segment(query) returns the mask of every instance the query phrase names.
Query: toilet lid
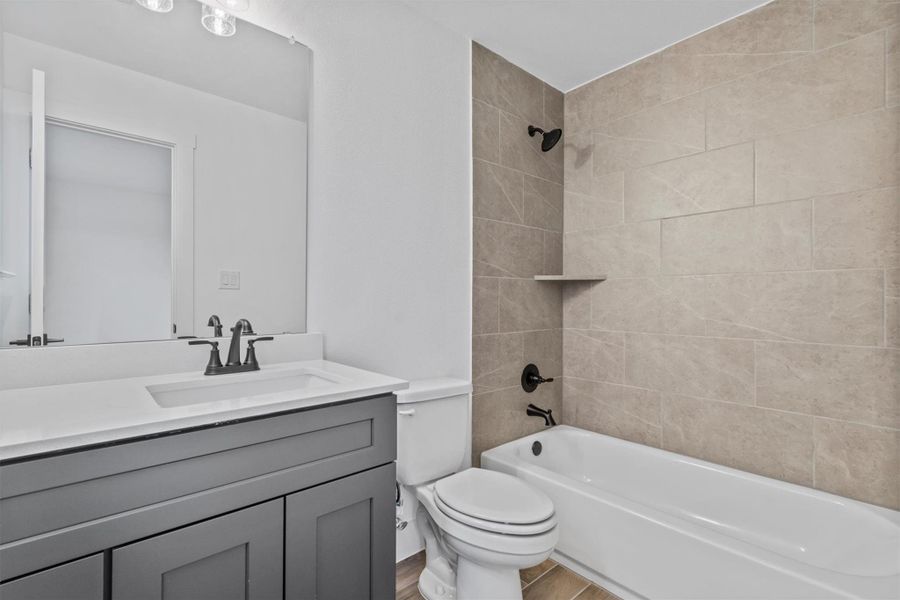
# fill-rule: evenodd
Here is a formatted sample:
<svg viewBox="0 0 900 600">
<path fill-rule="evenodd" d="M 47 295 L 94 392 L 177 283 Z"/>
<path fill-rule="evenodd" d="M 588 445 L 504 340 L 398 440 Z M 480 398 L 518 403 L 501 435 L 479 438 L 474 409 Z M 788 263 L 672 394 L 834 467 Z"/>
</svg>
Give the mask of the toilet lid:
<svg viewBox="0 0 900 600">
<path fill-rule="evenodd" d="M 555 515 L 552 502 L 543 492 L 508 474 L 482 469 L 472 468 L 439 480 L 434 486 L 435 496 L 445 505 L 454 511 L 479 520 L 512 525 L 529 525 L 546 521 Z"/>
</svg>

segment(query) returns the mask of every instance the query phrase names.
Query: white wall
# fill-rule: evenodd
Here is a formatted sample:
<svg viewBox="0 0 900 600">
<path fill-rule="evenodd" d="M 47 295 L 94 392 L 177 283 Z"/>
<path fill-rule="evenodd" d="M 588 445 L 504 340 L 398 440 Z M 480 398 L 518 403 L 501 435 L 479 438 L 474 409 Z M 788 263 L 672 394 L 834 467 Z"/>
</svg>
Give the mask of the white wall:
<svg viewBox="0 0 900 600">
<path fill-rule="evenodd" d="M 308 329 L 325 332 L 326 358 L 409 379 L 443 376 L 470 378 L 471 280 L 471 138 L 470 41 L 421 17 L 398 2 L 262 0 L 253 3 L 247 18 L 271 30 L 294 36 L 313 50 L 308 253 Z M 398 535 L 397 558 L 408 556 L 422 547 L 414 524 Z M 414 520 L 416 503 L 407 498 L 403 516 Z"/>
</svg>

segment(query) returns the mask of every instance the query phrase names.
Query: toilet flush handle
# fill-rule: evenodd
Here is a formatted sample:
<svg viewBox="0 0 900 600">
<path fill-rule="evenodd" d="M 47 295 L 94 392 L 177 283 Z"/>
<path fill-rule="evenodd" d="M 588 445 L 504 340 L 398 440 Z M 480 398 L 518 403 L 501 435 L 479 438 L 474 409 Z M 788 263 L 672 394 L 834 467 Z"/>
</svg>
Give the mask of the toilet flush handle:
<svg viewBox="0 0 900 600">
<path fill-rule="evenodd" d="M 414 410 L 416 409 L 410 409 L 406 410 L 398 410 L 398 415 L 403 416 L 414 416 L 416 411 Z"/>
</svg>

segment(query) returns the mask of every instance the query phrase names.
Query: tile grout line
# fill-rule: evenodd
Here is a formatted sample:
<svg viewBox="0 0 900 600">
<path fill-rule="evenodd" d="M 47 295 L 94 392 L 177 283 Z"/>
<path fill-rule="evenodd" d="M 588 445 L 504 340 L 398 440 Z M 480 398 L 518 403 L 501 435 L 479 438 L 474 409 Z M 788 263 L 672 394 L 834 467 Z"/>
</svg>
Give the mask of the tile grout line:
<svg viewBox="0 0 900 600">
<path fill-rule="evenodd" d="M 576 600 L 576 598 L 589 588 L 590 588 L 592 584 L 590 581 L 584 580 L 587 582 L 586 585 L 573 595 L 569 600 Z"/>
<path fill-rule="evenodd" d="M 522 587 L 523 591 L 529 587 L 560 566 L 557 562 L 554 565 L 539 575 L 533 580 Z"/>
</svg>

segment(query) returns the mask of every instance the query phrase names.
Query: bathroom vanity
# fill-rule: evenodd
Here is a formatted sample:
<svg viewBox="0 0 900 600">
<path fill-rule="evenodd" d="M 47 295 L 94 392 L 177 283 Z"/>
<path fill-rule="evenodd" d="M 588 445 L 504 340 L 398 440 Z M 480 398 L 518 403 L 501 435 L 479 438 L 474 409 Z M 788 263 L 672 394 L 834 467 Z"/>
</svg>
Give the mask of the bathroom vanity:
<svg viewBox="0 0 900 600">
<path fill-rule="evenodd" d="M 195 598 L 393 598 L 396 419 L 394 391 L 406 387 L 406 382 L 318 359 L 275 365 L 257 373 L 205 378 L 197 373 L 102 381 L 0 392 L 0 523 L 0 596 L 5 600 L 32 598 L 102 599 Z"/>
<path fill-rule="evenodd" d="M 0 314 L 0 599 L 66 599 L 354 599 L 394 597 L 395 392 L 407 385 L 402 381 L 323 360 L 321 336 L 306 333 L 307 129 L 312 51 L 294 40 L 223 13 L 208 23 L 209 7 L 199 2 L 110 2 L 35 0 L 0 4 L 0 135 L 5 159 L 0 169 L 1 309 Z M 217 344 L 231 337 L 228 355 L 219 361 Z M 258 362 L 253 343 L 267 341 Z"/>
</svg>

